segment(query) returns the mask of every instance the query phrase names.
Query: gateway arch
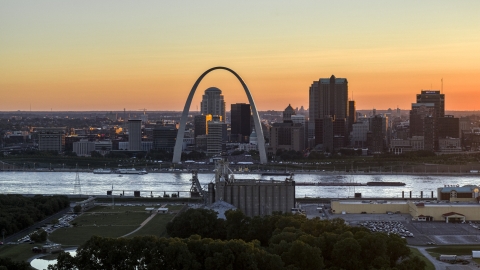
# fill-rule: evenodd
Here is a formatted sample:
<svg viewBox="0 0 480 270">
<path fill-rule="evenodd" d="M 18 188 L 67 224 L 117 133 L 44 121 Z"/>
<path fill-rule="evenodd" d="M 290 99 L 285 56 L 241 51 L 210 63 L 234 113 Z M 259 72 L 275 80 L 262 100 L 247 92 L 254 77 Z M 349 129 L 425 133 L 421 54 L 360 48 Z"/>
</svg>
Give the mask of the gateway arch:
<svg viewBox="0 0 480 270">
<path fill-rule="evenodd" d="M 260 157 L 260 164 L 266 164 L 267 160 L 265 148 L 265 144 L 263 132 L 260 121 L 260 118 L 253 99 L 249 90 L 247 86 L 240 76 L 236 72 L 229 68 L 220 66 L 218 66 L 209 69 L 202 74 L 197 80 L 193 86 L 186 101 L 184 109 L 181 117 L 179 129 L 177 135 L 172 163 L 178 163 L 181 161 L 181 157 L 183 141 L 185 130 L 186 123 L 189 111 L 194 94 L 198 86 L 204 77 L 209 73 L 215 70 L 221 69 L 226 70 L 233 74 L 239 81 L 243 87 L 245 91 L 252 109 L 254 123 L 257 136 L 258 140 L 258 145 Z"/>
</svg>

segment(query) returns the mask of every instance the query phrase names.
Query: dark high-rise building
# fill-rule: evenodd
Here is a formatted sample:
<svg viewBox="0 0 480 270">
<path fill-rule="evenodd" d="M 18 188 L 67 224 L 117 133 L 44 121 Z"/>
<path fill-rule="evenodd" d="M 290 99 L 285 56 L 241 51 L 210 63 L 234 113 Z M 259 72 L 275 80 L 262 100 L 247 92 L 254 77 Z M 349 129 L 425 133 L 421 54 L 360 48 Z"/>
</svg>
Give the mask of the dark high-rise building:
<svg viewBox="0 0 480 270">
<path fill-rule="evenodd" d="M 128 132 L 129 136 L 128 138 L 129 146 L 128 150 L 133 151 L 141 151 L 142 149 L 142 121 L 138 119 L 132 119 L 128 120 Z"/>
<path fill-rule="evenodd" d="M 201 106 L 201 113 L 204 115 L 210 114 L 214 116 L 219 116 L 221 117 L 221 121 L 225 121 L 225 104 L 224 97 L 221 90 L 215 87 L 211 87 L 207 89 L 206 88 L 205 93 L 202 97 Z"/>
<path fill-rule="evenodd" d="M 424 130 L 423 134 L 424 138 L 424 150 L 431 151 L 435 151 L 436 147 L 436 143 L 438 143 L 439 142 L 435 139 L 437 138 L 435 125 L 436 127 L 436 118 L 434 117 L 429 116 L 424 118 L 424 124 L 423 126 Z"/>
<path fill-rule="evenodd" d="M 348 133 L 352 132 L 352 126 L 356 121 L 356 110 L 355 101 L 351 100 L 353 101 L 348 101 Z"/>
<path fill-rule="evenodd" d="M 176 142 L 177 130 L 176 126 L 172 125 L 165 126 L 161 124 L 154 126 L 153 133 L 153 149 L 158 150 L 162 150 L 170 152 L 173 152 L 174 147 Z"/>
<path fill-rule="evenodd" d="M 204 135 L 208 134 L 208 128 L 207 123 L 208 121 L 212 121 L 212 115 L 208 114 L 209 115 L 196 115 L 194 118 L 194 137 L 196 138 L 197 136 Z"/>
<path fill-rule="evenodd" d="M 412 108 L 410 112 L 410 137 L 417 136 L 424 136 L 424 119 L 428 117 L 434 117 L 435 113 L 435 108 L 433 103 L 413 103 Z"/>
<path fill-rule="evenodd" d="M 434 104 L 435 112 L 435 118 L 444 117 L 445 115 L 445 98 L 444 94 L 440 94 L 440 91 L 436 90 L 423 90 L 422 89 L 421 94 L 417 94 L 416 99 L 417 99 L 417 103 L 432 103 Z"/>
<path fill-rule="evenodd" d="M 366 135 L 369 137 L 368 143 L 369 147 L 369 151 L 373 154 L 378 154 L 383 153 L 385 145 L 384 146 L 385 138 L 385 123 L 386 119 L 379 115 L 377 115 L 371 118 L 370 126 L 370 134 Z"/>
<path fill-rule="evenodd" d="M 445 115 L 445 117 L 442 117 L 438 118 L 438 138 L 460 138 L 460 122 L 459 118 L 456 118 L 452 115 Z"/>
<path fill-rule="evenodd" d="M 315 135 L 315 119 L 323 119 L 328 116 L 337 119 L 344 119 L 348 117 L 348 81 L 344 78 L 337 78 L 333 75 L 329 78 L 322 78 L 317 81 L 314 81 L 310 87 L 309 92 L 309 120 L 311 124 L 309 127 L 309 138 L 313 138 Z"/>
<path fill-rule="evenodd" d="M 248 142 L 248 136 L 252 133 L 251 118 L 251 111 L 250 104 L 240 103 L 235 104 L 231 104 L 231 138 L 238 138 L 240 142 L 245 143 L 243 142 Z"/>
</svg>

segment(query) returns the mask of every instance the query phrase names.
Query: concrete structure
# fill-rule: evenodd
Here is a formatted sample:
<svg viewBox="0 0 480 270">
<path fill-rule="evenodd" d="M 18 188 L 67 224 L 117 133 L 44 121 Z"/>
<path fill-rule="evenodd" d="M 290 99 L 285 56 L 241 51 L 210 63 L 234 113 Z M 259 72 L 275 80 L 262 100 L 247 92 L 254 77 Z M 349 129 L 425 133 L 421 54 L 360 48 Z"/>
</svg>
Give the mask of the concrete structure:
<svg viewBox="0 0 480 270">
<path fill-rule="evenodd" d="M 129 142 L 129 146 L 128 150 L 133 151 L 138 151 L 142 150 L 141 142 L 142 138 L 141 129 L 142 120 L 133 119 L 132 120 L 128 120 L 128 132 L 129 138 L 128 136 Z"/>
<path fill-rule="evenodd" d="M 41 128 L 34 128 L 38 135 L 38 149 L 41 151 L 52 151 L 63 152 L 65 143 L 65 135 L 66 127 L 47 127 L 49 128 L 39 127 Z"/>
<path fill-rule="evenodd" d="M 290 178 L 283 181 L 272 181 L 274 180 L 261 181 L 253 179 L 235 179 L 234 175 L 230 173 L 227 162 L 219 161 L 217 165 L 214 190 L 209 190 L 210 197 L 217 201 L 224 201 L 235 206 L 248 216 L 259 216 L 270 215 L 276 211 L 280 211 L 284 213 L 290 213 L 291 209 L 295 207 L 295 182 Z M 213 186 L 208 188 L 213 188 Z"/>
<path fill-rule="evenodd" d="M 202 96 L 202 100 L 200 105 L 201 110 L 201 114 L 205 115 L 210 114 L 216 116 L 220 116 L 220 121 L 225 121 L 225 104 L 224 97 L 221 90 L 215 87 L 211 87 L 206 89 L 204 95 Z"/>
<path fill-rule="evenodd" d="M 179 130 L 176 141 L 172 163 L 176 163 L 180 162 L 181 158 L 182 147 L 182 143 L 184 136 L 186 123 L 190 106 L 195 92 L 198 86 L 204 77 L 209 73 L 215 70 L 220 69 L 226 70 L 233 74 L 239 81 L 242 85 L 247 95 L 252 111 L 253 119 L 255 128 L 258 138 L 258 145 L 260 160 L 260 164 L 266 164 L 268 160 L 267 160 L 264 137 L 257 109 L 253 99 L 247 86 L 242 79 L 237 73 L 230 69 L 226 67 L 217 66 L 209 69 L 202 74 L 197 80 L 193 86 L 188 97 L 181 117 Z"/>
</svg>

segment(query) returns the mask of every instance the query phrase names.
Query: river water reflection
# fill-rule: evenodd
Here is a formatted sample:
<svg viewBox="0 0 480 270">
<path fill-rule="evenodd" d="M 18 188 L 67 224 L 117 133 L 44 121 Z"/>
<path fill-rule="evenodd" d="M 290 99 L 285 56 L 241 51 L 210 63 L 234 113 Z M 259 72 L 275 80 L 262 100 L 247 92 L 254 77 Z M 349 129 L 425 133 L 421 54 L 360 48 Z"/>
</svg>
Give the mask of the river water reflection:
<svg viewBox="0 0 480 270">
<path fill-rule="evenodd" d="M 30 265 L 34 268 L 39 270 L 48 269 L 48 266 L 50 265 L 54 265 L 58 262 L 57 261 L 56 259 L 51 260 L 47 260 L 40 258 L 36 258 L 31 261 Z M 65 251 L 68 253 L 73 256 L 76 256 L 76 250 L 71 250 L 73 251 Z"/>
<path fill-rule="evenodd" d="M 430 197 L 433 190 L 435 198 L 437 188 L 446 185 L 480 185 L 480 175 L 460 175 L 456 176 L 444 175 L 352 175 L 337 173 L 320 173 L 318 174 L 296 174 L 293 179 L 297 182 L 346 183 L 366 183 L 371 181 L 394 182 L 404 182 L 406 186 L 296 186 L 296 197 L 313 197 L 340 198 L 353 197 L 355 192 L 361 193 L 363 197 L 401 197 L 404 190 L 406 198 L 412 190 L 412 197 L 419 197 L 422 190 L 425 197 Z M 105 174 L 79 173 L 82 194 L 95 195 L 106 195 L 107 190 L 111 190 L 113 185 L 114 194 L 124 193 L 127 197 L 133 195 L 133 191 L 141 191 L 141 196 L 162 196 L 164 192 L 171 193 L 180 191 L 180 197 L 189 196 L 191 173 L 151 173 L 144 175 L 129 175 Z M 74 194 L 76 172 L 0 172 L 0 193 L 35 194 Z M 263 176 L 259 174 L 237 174 L 236 179 L 257 179 L 270 180 L 273 176 Z M 201 184 L 205 185 L 214 180 L 214 173 L 200 173 L 198 176 Z M 286 177 L 274 176 L 277 181 Z"/>
</svg>

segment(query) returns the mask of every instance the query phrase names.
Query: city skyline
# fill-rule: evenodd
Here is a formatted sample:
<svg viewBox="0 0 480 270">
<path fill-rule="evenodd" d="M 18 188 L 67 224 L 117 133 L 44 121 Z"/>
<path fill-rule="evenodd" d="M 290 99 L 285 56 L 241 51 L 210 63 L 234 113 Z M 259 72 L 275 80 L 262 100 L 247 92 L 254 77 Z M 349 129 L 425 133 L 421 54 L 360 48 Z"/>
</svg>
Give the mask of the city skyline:
<svg viewBox="0 0 480 270">
<path fill-rule="evenodd" d="M 308 89 L 312 82 L 333 75 L 349 79 L 349 98 L 355 100 L 358 110 L 400 108 L 407 111 L 415 101 L 414 95 L 422 90 L 442 90 L 446 97 L 445 110 L 479 110 L 480 83 L 476 78 L 480 71 L 480 24 L 475 13 L 480 7 L 480 3 L 473 1 L 458 3 L 446 1 L 427 1 L 359 2 L 355 1 L 329 2 L 311 1 L 296 3 L 266 1 L 261 3 L 225 3 L 218 1 L 193 2 L 187 6 L 180 3 L 108 1 L 100 2 L 24 1 L 18 2 L 4 1 L 0 13 L 0 90 L 1 94 L 0 111 L 43 111 L 138 110 L 144 108 L 150 111 L 180 111 L 195 80 L 203 71 L 215 66 L 226 66 L 233 69 L 245 80 L 260 110 L 282 110 L 288 105 L 308 108 Z M 205 77 L 199 87 L 201 92 L 210 87 L 217 87 L 223 91 L 227 108 L 231 104 L 248 102 L 243 91 L 232 75 L 225 72 L 216 72 Z M 190 111 L 197 111 L 202 97 L 196 93 Z"/>
</svg>

